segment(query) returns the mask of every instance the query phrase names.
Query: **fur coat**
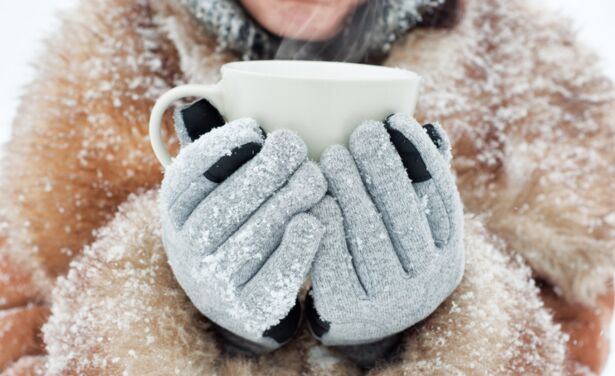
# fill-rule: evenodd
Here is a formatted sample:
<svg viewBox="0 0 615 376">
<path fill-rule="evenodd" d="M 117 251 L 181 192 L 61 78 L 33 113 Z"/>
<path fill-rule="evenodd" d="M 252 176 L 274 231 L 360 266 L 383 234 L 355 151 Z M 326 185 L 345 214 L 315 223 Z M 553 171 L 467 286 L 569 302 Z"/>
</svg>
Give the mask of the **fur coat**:
<svg viewBox="0 0 615 376">
<path fill-rule="evenodd" d="M 13 139 L 4 150 L 1 182 L 2 230 L 0 245 L 0 370 L 12 375 L 45 374 L 128 374 L 179 375 L 318 374 L 352 375 L 362 373 L 344 357 L 316 343 L 304 329 L 290 344 L 271 354 L 254 359 L 229 358 L 222 354 L 209 323 L 195 310 L 172 277 L 161 244 L 156 199 L 162 171 L 150 148 L 147 132 L 148 114 L 157 96 L 175 85 L 190 82 L 216 82 L 220 65 L 238 57 L 217 48 L 216 43 L 175 0 L 84 0 L 75 12 L 67 14 L 61 31 L 49 40 L 48 49 L 38 62 L 38 75 L 25 94 L 13 127 Z M 460 287 L 432 316 L 407 331 L 398 354 L 369 373 L 376 375 L 427 374 L 582 374 L 597 370 L 606 353 L 600 334 L 609 321 L 612 302 L 603 297 L 615 267 L 615 151 L 615 89 L 599 69 L 596 57 L 579 45 L 567 23 L 519 0 L 456 0 L 454 17 L 440 27 L 414 29 L 395 44 L 384 65 L 409 68 L 423 75 L 423 87 L 416 118 L 421 122 L 437 120 L 444 124 L 454 144 L 454 168 L 466 210 L 466 273 Z M 583 339 L 567 321 L 566 312 L 576 316 L 580 310 L 588 316 L 584 333 L 598 333 Z M 167 140 L 177 148 L 169 116 L 165 124 Z M 548 310 L 554 300 L 566 305 L 566 309 Z"/>
</svg>

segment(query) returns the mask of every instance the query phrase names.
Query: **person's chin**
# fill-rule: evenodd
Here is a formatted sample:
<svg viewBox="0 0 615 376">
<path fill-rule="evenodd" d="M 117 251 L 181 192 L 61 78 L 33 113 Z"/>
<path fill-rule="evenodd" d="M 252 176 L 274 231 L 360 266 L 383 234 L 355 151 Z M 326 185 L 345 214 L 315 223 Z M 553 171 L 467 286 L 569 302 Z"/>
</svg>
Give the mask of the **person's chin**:
<svg viewBox="0 0 615 376">
<path fill-rule="evenodd" d="M 283 37 L 294 39 L 313 41 L 320 41 L 332 38 L 342 27 L 346 18 L 359 2 L 358 0 L 242 0 L 243 5 L 253 17 L 265 28 L 274 34 Z"/>
</svg>

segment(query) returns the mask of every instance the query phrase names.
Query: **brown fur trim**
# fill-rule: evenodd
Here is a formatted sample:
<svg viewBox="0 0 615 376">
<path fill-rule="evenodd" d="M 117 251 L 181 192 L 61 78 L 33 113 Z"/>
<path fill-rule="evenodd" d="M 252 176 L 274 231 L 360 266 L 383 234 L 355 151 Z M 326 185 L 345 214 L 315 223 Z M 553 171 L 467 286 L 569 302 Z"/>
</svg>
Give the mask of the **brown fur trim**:
<svg viewBox="0 0 615 376">
<path fill-rule="evenodd" d="M 43 356 L 25 356 L 18 361 L 13 364 L 7 369 L 2 373 L 2 376 L 40 376 L 44 375 L 45 371 L 44 364 L 45 366 L 46 358 Z"/>
<path fill-rule="evenodd" d="M 43 348 L 40 328 L 49 315 L 49 309 L 46 303 L 51 286 L 50 282 L 40 267 L 30 258 L 25 258 L 23 254 L 7 249 L 6 245 L 0 244 L 0 251 L 0 373 L 6 373 L 15 375 L 26 374 L 24 363 L 12 364 L 24 356 L 36 355 L 43 352 Z"/>
<path fill-rule="evenodd" d="M 49 313 L 48 307 L 44 306 L 28 305 L 29 306 L 18 307 L 0 312 L 0 345 L 2 349 L 0 353 L 0 371 L 4 370 L 6 367 L 21 357 L 41 354 L 43 350 L 43 344 L 39 329 L 46 320 Z"/>
</svg>

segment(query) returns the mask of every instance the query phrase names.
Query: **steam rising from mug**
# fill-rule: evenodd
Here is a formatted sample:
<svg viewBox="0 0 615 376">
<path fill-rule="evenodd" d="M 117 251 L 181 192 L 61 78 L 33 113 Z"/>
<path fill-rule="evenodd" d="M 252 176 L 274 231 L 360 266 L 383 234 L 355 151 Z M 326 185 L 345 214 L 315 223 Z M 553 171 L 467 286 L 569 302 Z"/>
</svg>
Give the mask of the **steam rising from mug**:
<svg viewBox="0 0 615 376">
<path fill-rule="evenodd" d="M 320 42 L 313 42 L 284 38 L 280 42 L 275 59 L 290 60 L 318 60 L 331 61 L 354 62 L 369 58 L 370 53 L 374 53 L 372 46 L 376 45 L 378 39 L 385 39 L 386 44 L 387 36 L 377 35 L 375 26 L 379 22 L 385 22 L 384 15 L 384 7 L 385 1 L 367 1 L 367 2 L 351 11 L 341 31 L 331 39 Z M 319 12 L 315 11 L 302 27 L 306 28 L 315 19 L 319 17 Z"/>
<path fill-rule="evenodd" d="M 401 35 L 418 24 L 423 20 L 423 15 L 444 4 L 445 0 L 367 0 L 352 11 L 347 18 L 345 25 L 337 35 L 330 39 L 322 42 L 314 42 L 282 38 L 274 59 L 291 60 L 314 60 L 347 62 L 374 61 L 382 58 L 390 49 L 393 42 Z M 318 12 L 314 12 L 303 27 L 307 28 L 310 22 L 319 17 Z"/>
</svg>

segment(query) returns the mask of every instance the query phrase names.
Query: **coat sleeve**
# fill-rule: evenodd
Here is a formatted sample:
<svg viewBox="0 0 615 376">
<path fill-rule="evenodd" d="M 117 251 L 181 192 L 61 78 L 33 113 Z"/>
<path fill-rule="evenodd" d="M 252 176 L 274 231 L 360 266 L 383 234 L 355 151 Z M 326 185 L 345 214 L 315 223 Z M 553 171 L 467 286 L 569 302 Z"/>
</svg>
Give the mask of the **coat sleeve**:
<svg viewBox="0 0 615 376">
<path fill-rule="evenodd" d="M 56 275 L 64 273 L 70 260 L 92 239 L 94 230 L 107 221 L 130 192 L 157 184 L 161 177 L 161 170 L 150 149 L 147 133 L 148 116 L 154 99 L 178 80 L 177 55 L 154 19 L 150 2 L 133 0 L 86 1 L 65 16 L 59 31 L 47 41 L 46 49 L 36 63 L 36 76 L 23 95 L 13 126 L 12 139 L 3 149 L 0 183 L 1 201 L 0 286 L 0 373 L 8 366 L 13 373 L 39 368 L 44 363 L 42 342 L 40 328 L 48 316 L 48 296 Z"/>
<path fill-rule="evenodd" d="M 501 31 L 499 51 L 493 53 L 493 64 L 499 72 L 500 99 L 496 105 L 484 107 L 495 115 L 490 126 L 494 134 L 486 139 L 497 144 L 498 152 L 493 154 L 499 165 L 485 208 L 490 214 L 489 227 L 502 236 L 513 250 L 524 255 L 537 274 L 558 287 L 569 300 L 592 304 L 600 293 L 604 293 L 615 270 L 615 162 L 615 91 L 612 83 L 602 71 L 597 57 L 580 45 L 576 36 L 558 15 L 542 10 L 509 5 L 510 9 L 493 27 Z M 510 41 L 504 38 L 506 30 L 514 34 Z M 467 188 L 476 189 L 470 183 Z M 470 196 L 475 192 L 465 192 Z"/>
<path fill-rule="evenodd" d="M 115 218 L 100 231 L 97 238 L 71 266 L 69 274 L 58 283 L 53 299 L 51 316 L 44 329 L 51 374 L 80 374 L 90 372 L 96 374 L 148 374 L 287 375 L 358 375 L 363 373 L 339 352 L 319 344 L 304 326 L 294 339 L 277 351 L 252 358 L 228 356 L 222 350 L 212 324 L 197 311 L 176 282 L 165 256 L 158 221 L 157 192 L 153 191 L 132 198 L 121 206 Z M 468 215 L 465 220 L 466 273 L 459 287 L 429 318 L 406 332 L 397 360 L 381 364 L 368 375 L 437 374 L 473 374 L 478 368 L 486 374 L 563 374 L 566 365 L 565 336 L 544 308 L 528 267 L 501 252 L 497 244 L 492 243 L 480 223 Z"/>
<path fill-rule="evenodd" d="M 453 139 L 454 165 L 466 210 L 483 215 L 490 230 L 505 239 L 510 249 L 523 255 L 539 277 L 546 279 L 571 301 L 593 302 L 606 288 L 615 268 L 615 161 L 615 91 L 612 83 L 602 71 L 597 57 L 581 45 L 567 20 L 550 10 L 534 8 L 535 4 L 523 0 L 507 1 L 494 0 L 459 2 L 462 15 L 451 30 L 420 31 L 411 35 L 393 54 L 389 64 L 406 65 L 424 75 L 424 85 L 417 116 L 422 121 L 441 121 Z"/>
</svg>

